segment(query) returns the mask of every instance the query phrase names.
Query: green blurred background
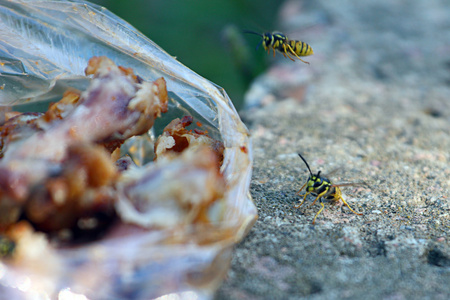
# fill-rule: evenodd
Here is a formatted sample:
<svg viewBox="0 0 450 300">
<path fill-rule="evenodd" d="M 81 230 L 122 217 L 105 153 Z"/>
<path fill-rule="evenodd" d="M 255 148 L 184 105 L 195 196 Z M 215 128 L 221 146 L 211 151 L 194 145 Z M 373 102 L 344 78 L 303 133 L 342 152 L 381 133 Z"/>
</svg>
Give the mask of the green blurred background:
<svg viewBox="0 0 450 300">
<path fill-rule="evenodd" d="M 241 34 L 243 30 L 252 30 L 260 32 L 272 31 L 276 22 L 278 8 L 283 1 L 275 0 L 198 0 L 194 1 L 184 0 L 96 0 L 91 2 L 102 5 L 135 27 L 170 54 L 177 57 L 179 61 L 197 73 L 224 88 L 238 110 L 242 105 L 243 95 L 252 79 L 265 69 L 267 60 L 264 51 L 260 48 L 256 51 L 256 47 L 260 42 L 257 36 Z"/>
</svg>

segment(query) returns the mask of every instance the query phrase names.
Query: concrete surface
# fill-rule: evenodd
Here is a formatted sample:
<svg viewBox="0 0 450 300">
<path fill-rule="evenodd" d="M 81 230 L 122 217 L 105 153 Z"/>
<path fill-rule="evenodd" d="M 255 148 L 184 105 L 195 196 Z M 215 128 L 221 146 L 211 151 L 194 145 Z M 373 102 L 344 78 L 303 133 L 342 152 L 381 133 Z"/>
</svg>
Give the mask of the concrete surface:
<svg viewBox="0 0 450 300">
<path fill-rule="evenodd" d="M 252 134 L 254 147 L 254 170 L 251 192 L 259 211 L 259 219 L 247 237 L 236 247 L 231 269 L 214 299 L 450 299 L 450 150 L 450 3 L 445 0 L 423 0 L 321 1 L 287 1 L 280 12 L 281 28 L 292 38 L 309 42 L 316 54 L 306 58 L 310 65 L 288 60 L 279 55 L 269 70 L 256 80 L 246 96 L 247 107 L 241 114 Z M 310 196 L 301 208 L 294 209 L 301 199 L 295 194 L 308 178 L 308 172 L 297 152 L 303 153 L 315 174 L 319 169 L 326 173 L 338 167 L 332 182 L 366 181 L 371 187 L 342 187 L 344 197 L 355 211 L 363 212 L 363 216 L 354 215 L 345 205 L 325 202 L 325 210 L 317 219 L 315 227 L 311 223 L 321 205 L 310 206 L 314 198 Z"/>
</svg>

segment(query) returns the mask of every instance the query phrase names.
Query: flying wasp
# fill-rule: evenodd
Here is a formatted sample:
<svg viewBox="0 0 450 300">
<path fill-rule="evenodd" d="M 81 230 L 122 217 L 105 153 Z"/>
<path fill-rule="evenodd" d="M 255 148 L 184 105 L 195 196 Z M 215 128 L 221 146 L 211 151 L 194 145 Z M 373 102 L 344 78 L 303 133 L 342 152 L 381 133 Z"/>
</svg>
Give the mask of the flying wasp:
<svg viewBox="0 0 450 300">
<path fill-rule="evenodd" d="M 283 54 L 284 57 L 287 57 L 293 61 L 296 61 L 291 57 L 292 55 L 300 60 L 305 63 L 310 64 L 299 57 L 302 56 L 308 56 L 314 54 L 312 47 L 306 43 L 301 41 L 295 40 L 289 40 L 287 36 L 283 33 L 279 32 L 266 33 L 262 34 L 252 31 L 243 31 L 246 33 L 258 35 L 262 38 L 262 44 L 265 50 L 270 54 L 270 50 L 273 49 L 273 54 L 275 57 L 275 50 L 276 50 Z"/>
<path fill-rule="evenodd" d="M 298 153 L 300 157 L 306 165 L 309 171 L 310 175 L 307 181 L 301 188 L 297 193 L 301 198 L 303 196 L 303 201 L 299 205 L 295 205 L 294 208 L 299 208 L 304 202 L 306 198 L 310 193 L 316 197 L 312 204 L 313 206 L 318 199 L 322 207 L 317 213 L 314 218 L 312 224 L 315 224 L 316 217 L 324 210 L 324 203 L 322 202 L 322 198 L 328 200 L 337 201 L 342 200 L 345 205 L 356 215 L 362 215 L 362 213 L 358 213 L 354 211 L 344 199 L 341 192 L 340 187 L 345 186 L 352 186 L 364 184 L 365 183 L 350 183 L 334 184 L 327 178 L 322 175 L 320 170 L 315 176 L 312 172 L 306 160 Z M 306 191 L 305 195 L 301 195 L 300 196 L 300 192 L 306 187 Z"/>
</svg>

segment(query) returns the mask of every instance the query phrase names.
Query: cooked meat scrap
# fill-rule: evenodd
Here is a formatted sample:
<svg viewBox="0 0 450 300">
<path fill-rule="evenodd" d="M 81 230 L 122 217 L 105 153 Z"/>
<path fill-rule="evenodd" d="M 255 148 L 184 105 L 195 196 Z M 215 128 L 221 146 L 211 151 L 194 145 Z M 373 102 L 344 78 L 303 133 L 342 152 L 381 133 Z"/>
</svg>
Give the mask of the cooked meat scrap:
<svg viewBox="0 0 450 300">
<path fill-rule="evenodd" d="M 167 110 L 167 93 L 164 79 L 160 78 L 153 83 L 139 81 L 137 76 L 131 74 L 129 70 L 117 67 L 112 61 L 105 57 L 95 57 L 90 60 L 86 73 L 93 74 L 94 78 L 86 91 L 81 94 L 80 104 L 63 119 L 51 123 L 48 129 L 36 133 L 27 139 L 18 141 L 10 144 L 4 153 L 4 157 L 0 162 L 0 173 L 4 174 L 0 180 L 0 194 L 6 195 L 21 202 L 28 196 L 30 187 L 49 176 L 51 164 L 62 160 L 68 147 L 73 144 L 95 142 L 104 142 L 111 143 L 115 140 L 124 140 L 134 135 L 143 133 L 149 130 L 153 125 L 155 118 Z"/>
<path fill-rule="evenodd" d="M 132 97 L 125 97 L 120 92 L 113 95 L 112 99 L 116 105 L 112 105 L 107 112 L 103 112 L 106 118 L 104 121 L 108 123 L 123 120 L 114 131 L 109 134 L 103 134 L 103 138 L 99 137 L 96 141 L 110 141 L 111 139 L 124 140 L 132 136 L 142 134 L 149 130 L 153 125 L 155 119 L 160 116 L 162 112 L 167 112 L 168 104 L 168 98 L 165 80 L 161 77 L 152 83 L 148 82 L 144 82 L 137 76 L 133 74 L 132 70 L 121 67 L 116 67 L 113 62 L 104 57 L 94 57 L 89 62 L 86 72 L 87 76 L 93 74 L 95 79 L 102 78 L 109 78 L 113 69 L 117 72 L 121 73 L 122 77 L 126 76 L 129 81 L 133 83 L 135 89 L 132 93 Z M 122 83 L 121 80 L 115 81 L 107 81 L 111 88 L 118 88 L 114 86 Z M 100 90 L 107 94 L 108 90 L 105 82 L 97 82 L 105 86 Z M 112 113 L 118 120 L 108 118 L 107 113 Z M 107 128 L 111 128 L 113 124 L 108 124 Z M 123 102 L 127 102 L 117 105 L 117 102 Z M 94 93 L 98 90 L 93 88 Z M 106 109 L 104 106 L 99 108 Z"/>
<path fill-rule="evenodd" d="M 53 214 L 56 207 L 52 201 L 58 202 L 62 194 L 67 191 L 66 168 L 65 160 L 76 145 L 101 144 L 112 153 L 124 140 L 134 135 L 144 133 L 152 127 L 156 117 L 167 110 L 167 93 L 165 81 L 161 78 L 152 83 L 145 82 L 128 69 L 118 67 L 106 57 L 95 57 L 90 60 L 86 73 L 94 75 L 89 88 L 78 97 L 77 93 L 67 93 L 61 103 L 53 104 L 47 114 L 40 118 L 36 129 L 26 138 L 16 138 L 16 132 L 30 132 L 30 124 L 17 123 L 11 136 L 9 127 L 4 125 L 8 146 L 4 147 L 3 157 L 0 161 L 0 229 L 16 221 L 22 212 L 24 205 L 28 205 L 27 212 L 35 224 L 51 230 L 66 226 L 71 220 L 65 220 L 45 221 L 35 209 L 30 209 L 34 202 L 44 201 L 43 194 L 47 196 L 50 204 L 43 207 L 42 214 L 49 216 Z M 98 194 L 94 193 L 88 188 L 79 200 L 97 201 L 108 197 L 108 192 L 100 185 Z M 75 177 L 68 181 L 73 184 Z M 75 199 L 73 194 L 67 199 Z M 70 188 L 70 194 L 75 192 Z M 17 118 L 24 118 L 24 114 Z M 63 173 L 63 179 L 59 178 Z"/>
<path fill-rule="evenodd" d="M 34 112 L 29 112 L 27 113 L 19 113 L 11 114 L 0 128 L 0 158 L 3 158 L 3 153 L 6 149 L 8 144 L 13 141 L 23 139 L 41 130 L 40 126 L 36 123 L 43 114 Z"/>
<path fill-rule="evenodd" d="M 117 170 L 120 172 L 122 172 L 134 167 L 138 167 L 137 166 L 133 160 L 129 155 L 125 155 L 117 160 L 116 163 Z"/>
<path fill-rule="evenodd" d="M 155 155 L 155 160 L 164 155 L 169 155 L 175 153 L 179 153 L 190 147 L 207 146 L 212 149 L 217 156 L 219 166 L 222 164 L 224 147 L 223 143 L 208 136 L 205 131 L 197 130 L 187 130 L 186 127 L 192 124 L 193 120 L 192 116 L 186 116 L 181 119 L 175 119 L 166 126 L 163 132 L 156 142 L 154 147 Z"/>
<path fill-rule="evenodd" d="M 56 253 L 54 248 L 50 244 L 44 233 L 36 232 L 28 222 L 24 221 L 21 221 L 10 226 L 5 231 L 3 237 L 14 244 L 14 246 L 9 254 L 8 261 L 9 266 L 13 266 L 17 268 L 17 270 L 29 270 L 28 274 L 31 278 L 31 280 L 41 278 L 55 282 L 60 279 L 61 273 L 64 269 L 64 265 L 61 260 L 61 256 Z"/>
<path fill-rule="evenodd" d="M 35 186 L 24 207 L 24 213 L 27 219 L 37 228 L 43 231 L 50 232 L 62 229 L 76 227 L 79 220 L 91 217 L 95 218 L 96 214 L 100 213 L 104 216 L 109 215 L 113 218 L 115 196 L 113 185 L 118 174 L 114 163 L 111 159 L 109 153 L 100 146 L 85 144 L 69 146 L 66 157 L 61 161 L 64 166 L 58 174 L 54 174 L 41 185 Z"/>
<path fill-rule="evenodd" d="M 11 142 L 27 138 L 38 131 L 42 131 L 49 127 L 50 123 L 55 120 L 59 120 L 63 118 L 75 107 L 81 94 L 75 91 L 67 91 L 61 100 L 55 103 L 51 104 L 46 113 L 34 112 L 27 112 L 23 113 L 11 111 L 3 113 L 5 121 L 0 127 L 0 158 L 3 158 L 3 153 L 6 149 L 7 145 Z"/>
<path fill-rule="evenodd" d="M 59 120 L 64 118 L 79 104 L 80 96 L 80 92 L 72 90 L 64 92 L 63 98 L 59 101 L 50 105 L 48 109 L 44 115 L 41 119 L 41 121 L 46 123 L 50 123 L 55 120 Z"/>
<path fill-rule="evenodd" d="M 164 228 L 180 224 L 188 224 L 199 221 L 205 222 L 209 220 L 207 215 L 208 209 L 212 203 L 222 198 L 225 190 L 225 181 L 217 167 L 217 155 L 209 148 L 204 146 L 197 148 L 189 148 L 179 155 L 170 159 L 162 158 L 141 168 L 135 168 L 123 172 L 117 185 L 119 197 L 116 206 L 116 210 L 122 221 L 142 226 L 147 228 L 151 227 Z"/>
</svg>

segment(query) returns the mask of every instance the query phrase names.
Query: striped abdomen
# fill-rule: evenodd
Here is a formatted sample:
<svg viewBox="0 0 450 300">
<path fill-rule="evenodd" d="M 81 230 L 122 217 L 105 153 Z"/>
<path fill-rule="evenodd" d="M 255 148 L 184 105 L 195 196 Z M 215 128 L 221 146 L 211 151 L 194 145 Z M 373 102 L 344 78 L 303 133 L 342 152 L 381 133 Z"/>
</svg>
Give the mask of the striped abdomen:
<svg viewBox="0 0 450 300">
<path fill-rule="evenodd" d="M 308 56 L 314 54 L 312 47 L 306 43 L 301 41 L 291 40 L 287 41 L 287 43 L 298 56 Z M 281 44 L 281 48 L 280 48 L 277 50 L 284 51 Z"/>
</svg>

